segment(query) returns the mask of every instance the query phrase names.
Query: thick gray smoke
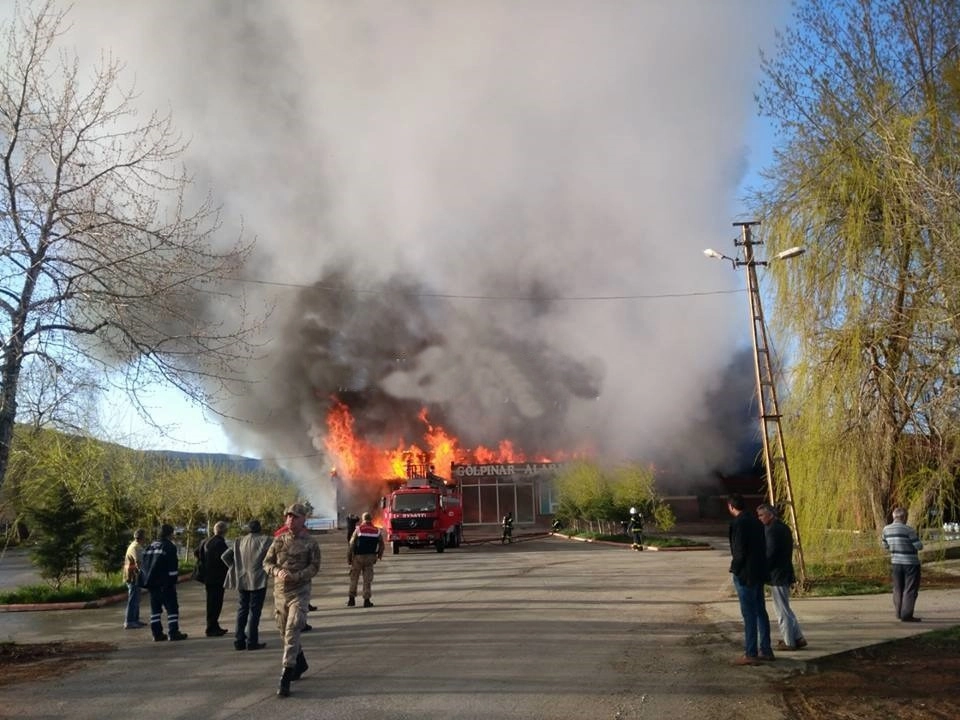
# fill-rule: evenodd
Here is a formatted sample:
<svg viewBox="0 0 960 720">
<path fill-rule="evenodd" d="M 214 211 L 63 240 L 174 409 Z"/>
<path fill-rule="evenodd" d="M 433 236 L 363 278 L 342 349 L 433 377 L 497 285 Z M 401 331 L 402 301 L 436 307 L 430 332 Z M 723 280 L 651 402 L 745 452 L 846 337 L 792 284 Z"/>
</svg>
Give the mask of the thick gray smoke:
<svg viewBox="0 0 960 720">
<path fill-rule="evenodd" d="M 360 432 L 373 439 L 413 433 L 420 406 L 470 445 L 510 438 L 530 453 L 590 445 L 606 458 L 646 459 L 671 450 L 693 474 L 729 461 L 722 421 L 711 421 L 707 399 L 722 391 L 722 374 L 745 330 L 743 295 L 708 293 L 742 287 L 742 278 L 701 256 L 703 247 L 730 245 L 735 192 L 748 161 L 743 151 L 761 43 L 768 41 L 784 4 L 751 0 L 676 2 L 568 0 L 320 1 L 229 0 L 201 2 L 87 0 L 72 14 L 79 45 L 110 46 L 135 76 L 145 107 L 168 107 L 192 142 L 186 162 L 223 205 L 230 240 L 241 225 L 257 238 L 256 259 L 247 270 L 251 306 L 275 308 L 262 336 L 264 356 L 249 366 L 250 382 L 222 404 L 237 450 L 286 459 L 320 509 L 331 509 L 322 439 L 328 399 L 338 393 L 354 410 Z"/>
</svg>

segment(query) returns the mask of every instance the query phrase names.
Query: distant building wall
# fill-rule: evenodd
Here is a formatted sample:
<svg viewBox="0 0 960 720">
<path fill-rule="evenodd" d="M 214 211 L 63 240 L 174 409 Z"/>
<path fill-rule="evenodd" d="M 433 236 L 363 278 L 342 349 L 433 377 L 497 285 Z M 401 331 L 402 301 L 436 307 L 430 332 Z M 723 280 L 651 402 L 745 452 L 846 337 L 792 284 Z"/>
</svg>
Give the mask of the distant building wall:
<svg viewBox="0 0 960 720">
<path fill-rule="evenodd" d="M 517 525 L 550 525 L 558 504 L 553 481 L 564 463 L 493 463 L 489 464 L 452 464 L 451 469 L 452 479 L 457 482 L 462 493 L 465 526 L 496 524 L 507 511 L 512 512 Z M 671 507 L 677 522 L 694 522 L 704 520 L 721 520 L 729 517 L 726 504 L 728 494 L 736 492 L 744 496 L 748 510 L 754 510 L 758 504 L 764 501 L 765 481 L 762 473 L 750 472 L 727 476 L 718 476 L 718 487 L 708 494 L 676 495 L 662 498 Z"/>
</svg>

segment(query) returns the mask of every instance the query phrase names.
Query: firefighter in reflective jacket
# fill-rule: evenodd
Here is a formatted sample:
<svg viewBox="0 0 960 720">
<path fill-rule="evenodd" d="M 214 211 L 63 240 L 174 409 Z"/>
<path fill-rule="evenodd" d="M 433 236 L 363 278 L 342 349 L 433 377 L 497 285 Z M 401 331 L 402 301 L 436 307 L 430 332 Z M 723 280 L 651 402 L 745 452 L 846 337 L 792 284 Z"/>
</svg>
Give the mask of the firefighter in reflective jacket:
<svg viewBox="0 0 960 720">
<path fill-rule="evenodd" d="M 372 607 L 371 594 L 371 588 L 374 575 L 374 564 L 383 556 L 385 545 L 381 530 L 372 524 L 372 517 L 369 512 L 365 512 L 349 541 L 348 560 L 350 567 L 350 582 L 347 606 L 355 606 L 358 581 L 361 575 L 363 579 L 363 607 Z"/>
</svg>

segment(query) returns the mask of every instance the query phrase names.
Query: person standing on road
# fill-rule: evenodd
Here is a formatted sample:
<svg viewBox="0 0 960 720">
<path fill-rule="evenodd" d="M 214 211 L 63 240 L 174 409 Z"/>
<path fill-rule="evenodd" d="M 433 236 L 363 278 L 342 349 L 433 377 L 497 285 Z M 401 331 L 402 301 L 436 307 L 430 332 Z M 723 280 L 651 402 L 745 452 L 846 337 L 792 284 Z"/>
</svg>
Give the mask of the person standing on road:
<svg viewBox="0 0 960 720">
<path fill-rule="evenodd" d="M 371 592 L 375 563 L 383 557 L 385 545 L 381 530 L 372 524 L 372 514 L 364 511 L 361 518 L 361 522 L 355 529 L 348 546 L 348 563 L 350 567 L 350 580 L 347 606 L 355 607 L 358 582 L 361 575 L 363 579 L 363 607 L 367 608 L 372 607 Z"/>
<path fill-rule="evenodd" d="M 796 650 L 807 646 L 798 621 L 790 606 L 790 587 L 796 580 L 792 559 L 793 549 L 793 536 L 789 527 L 778 518 L 776 510 L 772 505 L 764 503 L 758 506 L 757 515 L 764 527 L 766 542 L 766 554 L 770 589 L 782 639 L 777 644 L 777 650 Z"/>
<path fill-rule="evenodd" d="M 263 566 L 264 559 L 272 541 L 270 537 L 261 534 L 261 523 L 255 519 L 249 522 L 249 534 L 235 540 L 222 556 L 222 560 L 236 578 L 236 586 L 239 594 L 237 610 L 234 645 L 236 650 L 259 650 L 266 646 L 259 642 L 259 624 L 268 584 L 268 578 Z"/>
<path fill-rule="evenodd" d="M 125 580 L 128 590 L 124 627 L 126 629 L 138 629 L 146 626 L 140 620 L 140 600 L 141 590 L 139 577 L 142 564 L 142 559 L 146 538 L 145 529 L 139 528 L 134 531 L 133 539 L 128 546 L 125 555 Z"/>
<path fill-rule="evenodd" d="M 166 609 L 168 626 L 169 640 L 176 641 L 185 640 L 188 635 L 179 631 L 179 612 L 177 592 L 177 583 L 179 575 L 178 554 L 177 547 L 171 540 L 175 528 L 167 523 L 161 526 L 160 538 L 154 541 L 144 550 L 142 558 L 143 581 L 150 594 L 151 613 L 150 626 L 155 641 L 167 641 L 168 637 L 162 630 L 162 611 Z"/>
<path fill-rule="evenodd" d="M 734 665 L 755 665 L 762 661 L 771 661 L 775 659 L 771 646 L 769 617 L 766 610 L 763 587 L 767 576 L 766 565 L 766 543 L 763 526 L 754 513 L 746 512 L 744 498 L 736 493 L 730 495 L 727 502 L 728 510 L 733 517 L 729 527 L 729 541 L 732 559 L 730 567 L 744 622 L 744 655 L 734 660 Z"/>
<path fill-rule="evenodd" d="M 921 582 L 921 570 L 919 552 L 924 547 L 915 530 L 906 524 L 907 510 L 899 507 L 892 511 L 893 522 L 882 529 L 881 542 L 885 550 L 889 552 L 891 556 L 893 602 L 897 618 L 904 622 L 920 622 L 921 619 L 914 616 L 914 609 Z"/>
<path fill-rule="evenodd" d="M 274 577 L 274 597 L 276 622 L 283 636 L 282 673 L 277 693 L 281 697 L 289 697 L 291 681 L 299 680 L 308 667 L 301 645 L 300 634 L 305 623 L 311 592 L 311 580 L 318 573 L 321 559 L 319 545 L 305 528 L 307 511 L 304 505 L 296 502 L 285 510 L 286 527 L 284 531 L 275 537 L 264 558 L 264 568 L 268 575 Z"/>
<path fill-rule="evenodd" d="M 225 521 L 218 521 L 213 528 L 213 535 L 201 544 L 199 550 L 200 560 L 205 569 L 204 581 L 206 601 L 206 625 L 205 636 L 210 637 L 220 637 L 229 631 L 219 625 L 219 618 L 222 611 L 224 595 L 224 583 L 226 579 L 228 568 L 221 558 L 227 550 L 227 546 L 224 536 L 228 526 Z"/>
<path fill-rule="evenodd" d="M 508 511 L 504 516 L 501 523 L 502 531 L 501 543 L 512 543 L 513 516 L 512 511 Z"/>
<path fill-rule="evenodd" d="M 643 541 L 643 519 L 642 514 L 634 507 L 630 507 L 630 519 L 627 525 L 627 532 L 631 535 L 632 543 L 632 549 L 640 551 L 644 550 Z"/>
</svg>

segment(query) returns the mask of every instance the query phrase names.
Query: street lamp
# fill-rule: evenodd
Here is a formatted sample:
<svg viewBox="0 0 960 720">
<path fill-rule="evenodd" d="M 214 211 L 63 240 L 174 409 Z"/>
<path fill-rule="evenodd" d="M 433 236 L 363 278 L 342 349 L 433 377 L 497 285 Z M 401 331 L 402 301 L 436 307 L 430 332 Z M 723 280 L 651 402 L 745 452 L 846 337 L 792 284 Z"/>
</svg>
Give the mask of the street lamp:
<svg viewBox="0 0 960 720">
<path fill-rule="evenodd" d="M 751 336 L 753 344 L 755 377 L 758 399 L 768 500 L 771 505 L 777 505 L 775 478 L 779 478 L 783 496 L 793 532 L 800 584 L 806 586 L 805 565 L 782 430 L 781 416 L 762 306 L 756 267 L 769 265 L 766 261 L 755 259 L 754 246 L 763 243 L 752 238 L 752 227 L 760 223 L 754 221 L 733 223 L 742 229 L 740 238 L 734 240 L 735 247 L 742 248 L 742 256 L 731 257 L 712 249 L 705 250 L 704 254 L 710 258 L 730 261 L 734 269 L 744 267 L 746 271 L 750 305 Z M 787 249 L 774 256 L 775 260 L 786 260 L 803 254 L 806 250 L 798 245 Z"/>
</svg>

